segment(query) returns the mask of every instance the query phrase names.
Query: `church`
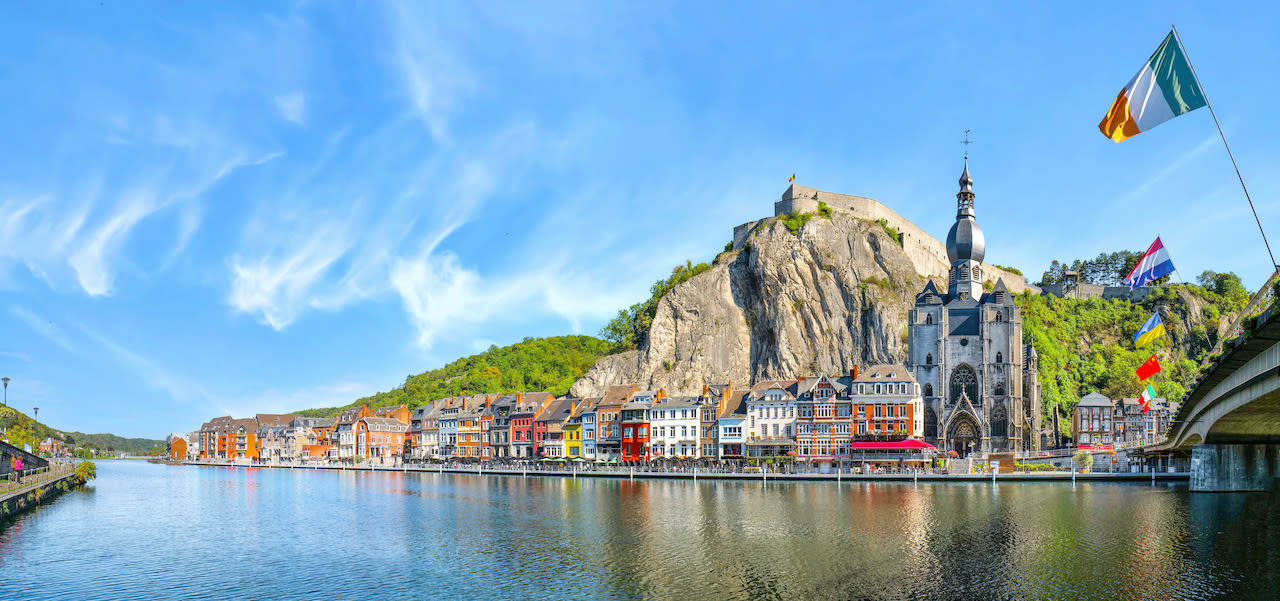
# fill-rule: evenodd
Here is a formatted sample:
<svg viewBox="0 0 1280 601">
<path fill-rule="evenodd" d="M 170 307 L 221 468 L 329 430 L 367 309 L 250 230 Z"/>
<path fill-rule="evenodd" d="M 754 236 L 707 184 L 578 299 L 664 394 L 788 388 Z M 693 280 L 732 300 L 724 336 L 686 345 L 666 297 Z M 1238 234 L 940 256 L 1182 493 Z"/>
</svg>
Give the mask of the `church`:
<svg viewBox="0 0 1280 601">
<path fill-rule="evenodd" d="M 924 404 L 924 437 L 927 442 L 963 457 L 973 453 L 1039 451 L 1040 393 L 1036 372 L 1037 360 L 1033 346 L 1023 343 L 1021 313 L 1002 278 L 984 291 L 983 266 L 985 238 L 975 219 L 973 183 L 966 160 L 957 197 L 957 216 L 945 242 L 950 265 L 946 293 L 942 293 L 931 279 L 916 297 L 915 304 L 908 316 L 908 365 L 921 388 Z"/>
</svg>

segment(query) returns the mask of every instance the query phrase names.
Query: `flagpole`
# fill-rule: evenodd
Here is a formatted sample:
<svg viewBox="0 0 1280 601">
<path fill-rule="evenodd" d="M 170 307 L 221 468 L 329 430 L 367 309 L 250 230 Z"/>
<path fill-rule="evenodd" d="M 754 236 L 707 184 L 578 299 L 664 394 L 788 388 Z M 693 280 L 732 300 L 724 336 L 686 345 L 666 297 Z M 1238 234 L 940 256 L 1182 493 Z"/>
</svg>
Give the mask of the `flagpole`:
<svg viewBox="0 0 1280 601">
<path fill-rule="evenodd" d="M 1204 95 L 1206 104 L 1208 107 L 1225 146 L 1229 156 L 1258 226 L 1271 261 L 1274 270 L 1280 270 L 1280 264 L 1277 263 L 1264 231 L 1253 202 L 1245 184 L 1238 166 L 1221 127 L 1211 103 L 1208 98 L 1205 88 L 1199 79 L 1193 64 L 1176 28 L 1176 24 L 1172 25 L 1173 32 L 1183 53 L 1187 60 L 1197 84 Z"/>
</svg>

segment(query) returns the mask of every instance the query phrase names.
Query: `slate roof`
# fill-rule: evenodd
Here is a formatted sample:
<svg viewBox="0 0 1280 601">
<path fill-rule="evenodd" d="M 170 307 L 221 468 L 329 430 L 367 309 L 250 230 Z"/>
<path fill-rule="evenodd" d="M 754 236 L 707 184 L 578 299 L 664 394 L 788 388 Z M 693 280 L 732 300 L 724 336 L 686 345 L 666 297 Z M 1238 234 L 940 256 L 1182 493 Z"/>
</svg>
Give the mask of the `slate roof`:
<svg viewBox="0 0 1280 601">
<path fill-rule="evenodd" d="M 905 366 L 895 365 L 877 365 L 868 367 L 864 370 L 861 370 L 858 377 L 854 381 L 858 383 L 908 382 L 915 383 L 915 380 Z"/>
<path fill-rule="evenodd" d="M 392 432 L 396 433 L 408 431 L 408 425 L 401 421 L 393 418 L 370 416 L 372 417 L 366 417 L 361 420 L 367 424 L 370 431 L 387 432 Z"/>
<path fill-rule="evenodd" d="M 741 417 L 745 418 L 747 406 L 745 400 L 747 396 L 751 391 L 748 389 L 735 389 L 730 392 L 727 400 L 722 411 L 721 410 L 717 418 L 722 419 L 736 417 Z"/>
</svg>

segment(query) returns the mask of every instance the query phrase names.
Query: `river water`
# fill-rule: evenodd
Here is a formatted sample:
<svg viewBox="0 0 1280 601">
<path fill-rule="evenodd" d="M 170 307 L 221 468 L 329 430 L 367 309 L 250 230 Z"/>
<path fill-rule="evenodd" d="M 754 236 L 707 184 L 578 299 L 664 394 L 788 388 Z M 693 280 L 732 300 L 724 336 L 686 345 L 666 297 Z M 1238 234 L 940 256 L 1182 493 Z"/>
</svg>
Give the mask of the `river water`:
<svg viewBox="0 0 1280 601">
<path fill-rule="evenodd" d="M 0 527 L 0 600 L 92 599 L 547 599 L 1135 599 L 1280 598 L 1280 494 L 1190 494 L 1184 486 L 1164 484 L 724 482 L 557 478 L 213 468 L 100 461 L 97 481 Z"/>
</svg>

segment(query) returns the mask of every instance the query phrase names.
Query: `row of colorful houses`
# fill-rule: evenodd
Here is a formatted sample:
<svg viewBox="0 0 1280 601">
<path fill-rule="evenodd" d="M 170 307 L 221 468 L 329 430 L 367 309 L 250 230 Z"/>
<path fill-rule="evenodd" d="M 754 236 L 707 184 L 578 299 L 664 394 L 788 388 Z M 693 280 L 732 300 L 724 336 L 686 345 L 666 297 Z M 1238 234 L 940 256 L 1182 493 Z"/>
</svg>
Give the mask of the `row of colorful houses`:
<svg viewBox="0 0 1280 601">
<path fill-rule="evenodd" d="M 419 460 L 503 461 L 560 459 L 605 462 L 633 462 L 663 460 L 741 460 L 766 457 L 791 457 L 804 462 L 835 464 L 881 458 L 924 460 L 931 447 L 918 441 L 923 433 L 923 405 L 919 387 L 904 366 L 877 366 L 861 371 L 856 366 L 846 374 L 759 381 L 749 388 L 735 388 L 732 383 L 705 386 L 697 395 L 673 396 L 662 390 L 642 390 L 636 385 L 611 386 L 598 398 L 559 397 L 547 392 L 518 392 L 511 394 L 483 394 L 443 398 L 411 411 L 405 406 L 377 409 L 353 408 L 330 420 L 268 413 L 238 420 L 225 415 L 205 423 L 198 432 L 171 436 L 187 442 L 180 458 L 290 462 L 313 460 Z"/>
</svg>

